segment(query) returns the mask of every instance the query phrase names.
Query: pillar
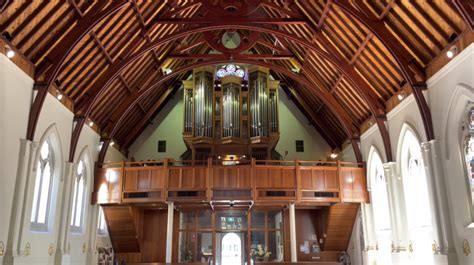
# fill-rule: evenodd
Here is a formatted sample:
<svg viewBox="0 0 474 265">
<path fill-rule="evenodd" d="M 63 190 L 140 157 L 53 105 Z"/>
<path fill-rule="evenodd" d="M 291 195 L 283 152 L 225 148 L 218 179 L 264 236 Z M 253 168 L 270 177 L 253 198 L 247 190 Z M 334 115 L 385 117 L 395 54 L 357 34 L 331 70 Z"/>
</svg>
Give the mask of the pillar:
<svg viewBox="0 0 474 265">
<path fill-rule="evenodd" d="M 295 214 L 295 205 L 294 203 L 290 203 L 289 208 L 289 213 L 290 233 L 290 242 L 291 258 L 291 262 L 297 262 L 297 253 L 296 234 Z"/>
<path fill-rule="evenodd" d="M 436 235 L 435 235 L 438 246 L 438 250 L 441 254 L 449 256 L 448 257 L 449 264 L 457 264 L 457 257 L 455 253 L 454 246 L 451 221 L 449 216 L 449 207 L 447 197 L 447 193 L 445 180 L 443 172 L 441 154 L 438 143 L 435 139 L 430 141 L 421 143 L 421 146 L 423 158 L 430 196 L 430 200 L 432 200 L 433 207 L 434 223 Z"/>
<path fill-rule="evenodd" d="M 167 238 L 166 245 L 166 263 L 171 263 L 172 261 L 172 249 L 173 241 L 172 243 L 173 237 L 173 227 L 174 207 L 174 202 L 170 201 L 172 202 L 168 202 L 168 207 L 167 226 L 167 233 L 166 240 Z"/>
</svg>

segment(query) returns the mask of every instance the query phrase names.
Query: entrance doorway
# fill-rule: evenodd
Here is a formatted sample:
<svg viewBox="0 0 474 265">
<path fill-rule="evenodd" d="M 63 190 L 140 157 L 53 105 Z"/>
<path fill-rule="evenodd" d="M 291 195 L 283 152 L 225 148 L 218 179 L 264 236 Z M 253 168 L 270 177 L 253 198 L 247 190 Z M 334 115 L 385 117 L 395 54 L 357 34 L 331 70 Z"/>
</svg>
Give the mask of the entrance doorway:
<svg viewBox="0 0 474 265">
<path fill-rule="evenodd" d="M 226 233 L 222 239 L 221 253 L 222 257 L 222 263 L 220 264 L 233 265 L 242 265 L 242 250 L 241 252 L 242 242 L 240 236 L 235 233 Z"/>
</svg>

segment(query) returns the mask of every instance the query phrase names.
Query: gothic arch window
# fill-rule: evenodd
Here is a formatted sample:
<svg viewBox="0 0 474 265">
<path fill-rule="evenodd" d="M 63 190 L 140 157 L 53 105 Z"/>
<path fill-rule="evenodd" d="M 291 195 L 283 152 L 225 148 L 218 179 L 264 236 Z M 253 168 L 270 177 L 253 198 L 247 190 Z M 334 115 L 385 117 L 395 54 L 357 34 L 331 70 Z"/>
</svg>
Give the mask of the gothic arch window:
<svg viewBox="0 0 474 265">
<path fill-rule="evenodd" d="M 369 160 L 369 169 L 370 187 L 372 200 L 371 201 L 373 209 L 374 221 L 375 228 L 376 234 L 385 233 L 389 233 L 391 230 L 390 216 L 389 207 L 387 187 L 387 180 L 384 173 L 384 170 L 381 158 L 378 152 L 373 148 L 370 155 Z"/>
<path fill-rule="evenodd" d="M 401 143 L 399 146 L 399 156 L 401 177 L 407 226 L 405 231 L 408 237 L 408 248 L 414 251 L 410 254 L 413 264 L 434 264 L 434 259 L 431 244 L 433 243 L 435 231 L 432 222 L 432 214 L 427 175 L 426 175 L 422 156 L 421 143 L 413 130 L 405 125 L 402 131 Z"/>
<path fill-rule="evenodd" d="M 70 223 L 72 232 L 78 233 L 82 232 L 83 223 L 84 221 L 85 205 L 87 185 L 87 166 L 85 156 L 79 162 L 74 173 L 73 189 L 72 192 L 73 193 L 72 210 Z"/>
<path fill-rule="evenodd" d="M 407 219 L 409 228 L 424 228 L 429 229 L 432 227 L 431 216 L 431 210 L 429 198 L 427 178 L 425 172 L 420 142 L 411 128 L 407 128 L 403 135 L 401 149 L 401 171 L 402 175 L 406 209 L 407 213 Z"/>
<path fill-rule="evenodd" d="M 36 167 L 36 172 L 33 199 L 31 218 L 31 229 L 37 231 L 48 231 L 48 221 L 50 213 L 54 170 L 54 154 L 50 140 L 46 139 L 41 145 L 39 151 L 38 159 Z"/>
<path fill-rule="evenodd" d="M 463 147 L 464 153 L 467 172 L 467 185 L 469 190 L 470 200 L 470 204 L 474 207 L 474 107 L 468 111 L 464 128 L 465 132 L 465 137 L 463 143 Z"/>
</svg>

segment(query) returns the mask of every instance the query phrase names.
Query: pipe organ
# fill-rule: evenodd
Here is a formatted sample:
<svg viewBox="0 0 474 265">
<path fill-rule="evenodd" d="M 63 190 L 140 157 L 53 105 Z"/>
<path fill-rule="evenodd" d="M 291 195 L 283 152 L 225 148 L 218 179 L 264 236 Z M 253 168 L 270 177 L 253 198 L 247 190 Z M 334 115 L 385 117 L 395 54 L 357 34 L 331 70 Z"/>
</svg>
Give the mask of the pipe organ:
<svg viewBox="0 0 474 265">
<path fill-rule="evenodd" d="M 244 65 L 227 64 L 223 65 L 204 67 L 194 69 L 192 80 L 183 80 L 184 92 L 184 111 L 183 138 L 186 144 L 191 151 L 192 156 L 187 159 L 203 159 L 209 157 L 227 157 L 231 155 L 237 159 L 248 155 L 260 159 L 270 159 L 272 151 L 279 139 L 278 110 L 278 91 L 279 81 L 271 79 L 267 68 Z"/>
</svg>

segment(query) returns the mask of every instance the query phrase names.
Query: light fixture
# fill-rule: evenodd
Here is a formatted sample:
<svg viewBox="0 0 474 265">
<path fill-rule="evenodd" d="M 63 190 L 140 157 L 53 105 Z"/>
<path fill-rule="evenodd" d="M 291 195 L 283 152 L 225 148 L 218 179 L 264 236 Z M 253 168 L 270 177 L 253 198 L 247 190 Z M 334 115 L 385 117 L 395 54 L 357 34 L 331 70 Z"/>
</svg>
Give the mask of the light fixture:
<svg viewBox="0 0 474 265">
<path fill-rule="evenodd" d="M 397 97 L 400 101 L 404 99 L 404 97 L 403 93 L 399 93 L 397 96 Z"/>
<path fill-rule="evenodd" d="M 457 48 L 456 46 L 452 46 L 446 53 L 446 56 L 450 59 L 454 57 L 457 53 Z"/>
<path fill-rule="evenodd" d="M 168 68 L 162 68 L 163 73 L 166 75 L 168 75 L 172 73 L 172 69 Z"/>
<path fill-rule="evenodd" d="M 90 128 L 91 127 L 94 125 L 93 121 L 90 121 L 89 124 Z"/>
<path fill-rule="evenodd" d="M 339 155 L 335 153 L 331 153 L 330 157 L 333 159 L 337 158 L 338 156 Z"/>
<path fill-rule="evenodd" d="M 114 141 L 112 141 L 108 144 L 111 146 L 115 145 L 114 144 Z"/>
<path fill-rule="evenodd" d="M 8 58 L 13 58 L 15 56 L 15 52 L 9 47 L 7 45 L 6 50 L 7 50 L 6 55 Z"/>
<path fill-rule="evenodd" d="M 58 93 L 57 98 L 58 100 L 62 100 L 63 96 L 61 93 Z"/>
</svg>

